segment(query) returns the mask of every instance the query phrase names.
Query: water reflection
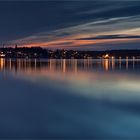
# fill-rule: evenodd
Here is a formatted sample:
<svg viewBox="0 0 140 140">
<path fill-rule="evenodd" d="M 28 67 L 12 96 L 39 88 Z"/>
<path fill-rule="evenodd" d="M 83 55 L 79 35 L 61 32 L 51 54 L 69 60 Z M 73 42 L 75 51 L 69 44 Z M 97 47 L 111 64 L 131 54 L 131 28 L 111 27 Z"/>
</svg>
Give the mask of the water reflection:
<svg viewBox="0 0 140 140">
<path fill-rule="evenodd" d="M 105 72 L 110 71 L 127 70 L 131 71 L 135 69 L 135 70 L 139 70 L 140 68 L 140 60 L 134 58 L 130 60 L 131 59 L 120 59 L 122 58 L 117 59 L 117 60 L 113 58 L 111 59 L 101 59 L 95 60 L 89 59 L 79 60 L 75 59 L 65 60 L 67 59 L 57 60 L 53 59 L 47 60 L 27 59 L 15 59 L 17 60 L 11 59 L 2 59 L 1 57 L 0 62 L 0 70 L 3 71 L 7 70 L 15 72 L 22 71 L 40 71 L 43 69 L 45 69 L 54 72 L 54 71 L 58 71 L 64 73 L 71 71 L 72 72 L 77 73 L 77 72 L 82 70 L 83 71 L 107 71 Z"/>
<path fill-rule="evenodd" d="M 100 59 L 96 60 L 90 59 L 79 60 L 75 59 L 68 60 L 64 59 L 60 60 L 50 59 L 51 60 L 27 59 L 0 59 L 0 83 L 1 87 L 0 92 L 0 137 L 7 138 L 35 138 L 39 139 L 43 138 L 58 139 L 99 139 L 128 138 L 140 138 L 139 129 L 140 131 L 140 85 L 140 60 L 134 59 L 122 59 L 120 58 L 117 60 L 113 58 L 111 59 Z M 3 74 L 7 76 L 3 81 Z"/>
</svg>

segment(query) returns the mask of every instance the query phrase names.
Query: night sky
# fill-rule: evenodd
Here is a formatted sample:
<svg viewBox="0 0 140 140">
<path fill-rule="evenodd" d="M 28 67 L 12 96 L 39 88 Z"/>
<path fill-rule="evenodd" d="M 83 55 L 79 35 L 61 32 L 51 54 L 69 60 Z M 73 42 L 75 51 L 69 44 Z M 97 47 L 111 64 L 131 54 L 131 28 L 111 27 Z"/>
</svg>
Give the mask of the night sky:
<svg viewBox="0 0 140 140">
<path fill-rule="evenodd" d="M 8 45 L 13 44 L 17 44 L 20 46 L 39 46 L 43 47 L 57 49 L 55 48 L 63 49 L 61 48 L 68 49 L 100 50 L 113 49 L 140 49 L 140 1 L 129 0 L 120 0 L 122 1 L 114 0 L 87 0 L 89 1 L 83 0 L 72 1 L 64 0 L 57 0 L 55 1 L 0 1 L 0 42 Z"/>
</svg>

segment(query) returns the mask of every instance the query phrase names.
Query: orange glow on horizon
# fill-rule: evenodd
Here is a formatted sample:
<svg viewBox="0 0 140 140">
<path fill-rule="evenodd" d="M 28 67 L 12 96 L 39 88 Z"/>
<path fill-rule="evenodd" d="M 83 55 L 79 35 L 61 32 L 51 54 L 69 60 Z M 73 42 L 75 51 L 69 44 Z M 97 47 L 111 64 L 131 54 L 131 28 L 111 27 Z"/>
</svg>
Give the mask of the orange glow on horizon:
<svg viewBox="0 0 140 140">
<path fill-rule="evenodd" d="M 29 44 L 22 45 L 20 46 L 33 47 L 38 46 L 48 48 L 60 48 L 58 49 L 64 48 L 77 47 L 81 47 L 87 45 L 94 45 L 98 44 L 111 43 L 126 43 L 134 41 L 140 41 L 140 39 L 138 38 L 131 38 L 127 39 L 129 38 L 113 39 L 103 39 L 87 40 L 75 40 L 78 38 L 83 38 L 83 35 L 80 36 L 79 34 L 78 36 L 64 37 L 66 38 L 57 39 L 52 41 L 42 42 L 29 43 Z"/>
</svg>

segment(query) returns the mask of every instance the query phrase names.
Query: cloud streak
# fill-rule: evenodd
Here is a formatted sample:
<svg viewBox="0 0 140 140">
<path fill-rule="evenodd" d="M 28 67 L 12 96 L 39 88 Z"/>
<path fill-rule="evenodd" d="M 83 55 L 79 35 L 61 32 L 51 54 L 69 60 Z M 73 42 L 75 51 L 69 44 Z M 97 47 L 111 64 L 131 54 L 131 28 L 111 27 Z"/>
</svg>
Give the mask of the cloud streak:
<svg viewBox="0 0 140 140">
<path fill-rule="evenodd" d="M 137 36 L 133 36 L 121 35 L 103 35 L 94 37 L 83 38 L 79 38 L 75 40 L 94 40 L 107 39 L 140 39 L 140 36 L 136 35 Z"/>
</svg>

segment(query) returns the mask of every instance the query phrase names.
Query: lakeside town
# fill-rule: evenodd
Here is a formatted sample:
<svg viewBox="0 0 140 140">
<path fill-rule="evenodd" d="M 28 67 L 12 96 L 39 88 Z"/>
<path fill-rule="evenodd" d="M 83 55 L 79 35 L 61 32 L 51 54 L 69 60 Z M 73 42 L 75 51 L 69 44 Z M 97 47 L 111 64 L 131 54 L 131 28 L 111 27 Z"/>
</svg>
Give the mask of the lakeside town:
<svg viewBox="0 0 140 140">
<path fill-rule="evenodd" d="M 92 51 L 74 50 L 65 50 L 63 49 L 51 50 L 39 47 L 18 47 L 16 44 L 15 47 L 6 47 L 0 48 L 0 58 L 27 58 L 25 59 L 32 58 L 38 58 L 55 59 L 102 59 L 100 58 L 107 59 L 121 59 L 119 58 L 126 59 L 135 59 L 133 58 L 139 59 L 140 57 L 140 50 L 114 50 L 96 51 Z"/>
</svg>

